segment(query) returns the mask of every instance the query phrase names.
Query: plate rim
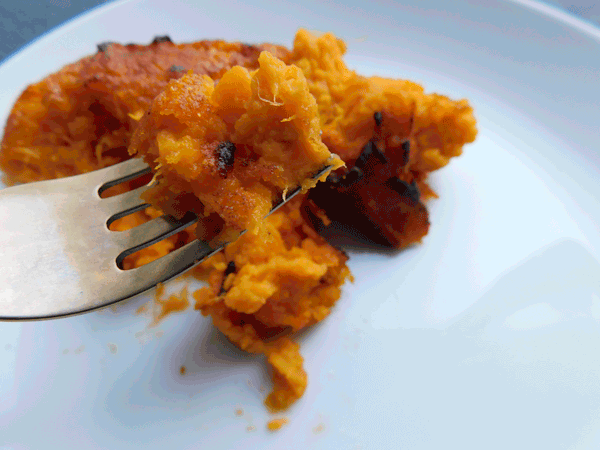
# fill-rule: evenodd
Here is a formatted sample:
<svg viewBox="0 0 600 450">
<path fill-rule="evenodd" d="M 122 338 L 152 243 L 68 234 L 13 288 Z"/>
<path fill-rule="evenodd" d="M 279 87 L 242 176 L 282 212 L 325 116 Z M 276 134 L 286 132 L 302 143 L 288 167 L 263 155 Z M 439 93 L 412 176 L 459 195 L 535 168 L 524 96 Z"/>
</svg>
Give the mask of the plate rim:
<svg viewBox="0 0 600 450">
<path fill-rule="evenodd" d="M 502 2 L 515 4 L 527 9 L 556 20 L 595 40 L 600 46 L 600 24 L 596 24 L 578 16 L 571 12 L 563 9 L 556 5 L 547 3 L 542 0 L 502 0 Z M 59 33 L 72 26 L 78 26 L 81 21 L 89 20 L 92 16 L 102 13 L 106 10 L 122 6 L 123 4 L 144 1 L 142 0 L 108 0 L 101 4 L 92 7 L 80 13 L 65 21 L 54 26 L 4 57 L 0 62 L 0 72 L 8 64 L 21 54 L 40 41 L 56 33 Z"/>
</svg>

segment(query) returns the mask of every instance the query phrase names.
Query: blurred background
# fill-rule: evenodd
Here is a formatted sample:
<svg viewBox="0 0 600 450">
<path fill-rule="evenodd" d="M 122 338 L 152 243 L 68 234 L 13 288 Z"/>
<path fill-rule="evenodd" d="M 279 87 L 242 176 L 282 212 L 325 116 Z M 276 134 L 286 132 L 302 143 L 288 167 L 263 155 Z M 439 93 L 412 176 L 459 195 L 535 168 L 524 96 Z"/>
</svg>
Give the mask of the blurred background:
<svg viewBox="0 0 600 450">
<path fill-rule="evenodd" d="M 112 0 L 0 0 L 0 62 L 25 45 L 53 28 L 74 17 L 102 4 L 114 2 Z M 600 27 L 600 1 L 592 0 L 544 0 L 548 3 L 561 8 L 579 17 Z"/>
</svg>

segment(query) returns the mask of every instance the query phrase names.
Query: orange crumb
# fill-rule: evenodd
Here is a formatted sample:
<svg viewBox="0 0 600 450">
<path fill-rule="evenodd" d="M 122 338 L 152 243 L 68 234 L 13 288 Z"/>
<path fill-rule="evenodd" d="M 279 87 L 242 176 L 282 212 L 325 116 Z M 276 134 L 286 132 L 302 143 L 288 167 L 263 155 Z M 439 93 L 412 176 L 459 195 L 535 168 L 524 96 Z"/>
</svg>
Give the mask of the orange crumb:
<svg viewBox="0 0 600 450">
<path fill-rule="evenodd" d="M 181 375 L 185 375 L 187 369 L 186 368 L 186 367 L 182 365 L 180 368 L 180 373 Z"/>
<path fill-rule="evenodd" d="M 273 379 L 274 385 L 272 390 L 267 397 L 264 404 L 272 411 L 279 411 L 287 409 L 292 403 L 302 396 L 306 388 L 307 382 L 307 375 L 303 368 L 303 359 L 299 351 L 299 344 L 296 343 L 284 337 L 277 340 L 266 352 L 267 356 L 267 360 L 273 369 Z"/>
<path fill-rule="evenodd" d="M 165 288 L 163 283 L 158 283 L 156 287 L 155 293 L 155 297 L 158 298 L 162 298 Z"/>
<path fill-rule="evenodd" d="M 276 431 L 280 429 L 283 426 L 288 423 L 288 419 L 286 418 L 282 418 L 278 419 L 274 419 L 268 422 L 267 425 L 267 429 L 270 431 Z"/>
<path fill-rule="evenodd" d="M 235 410 L 235 415 L 238 416 L 242 416 L 244 412 L 243 409 L 239 408 Z"/>
<path fill-rule="evenodd" d="M 322 432 L 324 429 L 325 428 L 323 424 L 320 424 L 313 428 L 313 432 L 314 434 L 318 434 Z"/>
<path fill-rule="evenodd" d="M 156 325 L 161 320 L 168 315 L 175 312 L 180 312 L 186 310 L 190 304 L 188 297 L 187 287 L 186 285 L 178 295 L 171 295 L 166 299 L 159 297 L 164 291 L 164 289 L 157 289 L 155 300 L 160 309 L 159 314 L 155 316 L 153 324 Z"/>
</svg>

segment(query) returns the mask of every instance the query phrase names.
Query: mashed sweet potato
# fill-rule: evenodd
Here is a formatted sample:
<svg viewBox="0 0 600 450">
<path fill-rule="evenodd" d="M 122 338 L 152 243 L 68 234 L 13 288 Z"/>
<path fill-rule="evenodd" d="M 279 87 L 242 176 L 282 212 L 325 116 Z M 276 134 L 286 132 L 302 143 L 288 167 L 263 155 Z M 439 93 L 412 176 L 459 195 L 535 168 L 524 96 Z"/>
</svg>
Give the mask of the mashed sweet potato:
<svg viewBox="0 0 600 450">
<path fill-rule="evenodd" d="M 258 226 L 260 217 L 272 204 L 274 192 L 287 189 L 334 152 L 347 164 L 259 224 L 266 232 L 258 234 L 246 233 L 220 253 L 199 265 L 191 274 L 208 284 L 192 294 L 196 305 L 228 339 L 246 351 L 264 354 L 273 371 L 274 388 L 265 401 L 270 410 L 284 410 L 302 395 L 308 382 L 301 354 L 292 334 L 325 318 L 340 297 L 342 285 L 351 277 L 344 253 L 327 242 L 320 232 L 334 220 L 348 228 L 376 238 L 385 246 L 399 248 L 419 242 L 428 231 L 430 223 L 424 201 L 436 195 L 427 184 L 427 175 L 460 154 L 464 145 L 475 140 L 476 128 L 472 109 L 465 100 L 456 101 L 426 92 L 414 82 L 361 76 L 344 65 L 345 43 L 329 33 L 318 37 L 300 29 L 291 50 L 272 45 L 250 46 L 216 40 L 177 45 L 162 37 L 147 46 L 110 44 L 100 45 L 98 53 L 68 66 L 26 89 L 12 109 L 2 142 L 0 162 L 8 184 L 66 176 L 100 168 L 128 157 L 128 151 L 143 153 L 158 173 L 159 182 L 150 195 L 155 205 L 170 213 L 191 209 L 201 213 L 219 229 L 225 219 L 239 228 Z M 190 229 L 168 239 L 127 261 L 127 267 L 134 267 L 161 256 L 195 237 Z M 162 212 L 151 210 L 123 218 L 112 226 L 121 230 Z M 302 155 L 289 173 L 277 161 L 283 154 Z M 244 166 L 244 156 L 253 161 Z"/>
<path fill-rule="evenodd" d="M 375 140 L 380 149 L 389 156 L 401 152 L 402 141 L 409 140 L 411 144 L 409 159 L 396 174 L 409 183 L 416 179 L 423 190 L 430 192 L 424 183 L 427 173 L 445 166 L 451 158 L 461 155 L 464 144 L 474 141 L 477 133 L 476 124 L 472 109 L 466 100 L 454 101 L 442 95 L 425 93 L 423 87 L 411 81 L 376 77 L 364 77 L 349 69 L 343 59 L 346 48 L 345 43 L 330 33 L 317 37 L 304 30 L 299 30 L 295 38 L 290 63 L 299 66 L 308 80 L 310 91 L 315 97 L 319 108 L 323 141 L 332 152 L 338 154 L 350 167 L 359 156 L 364 146 L 373 138 L 373 117 L 376 112 L 381 125 Z"/>
<path fill-rule="evenodd" d="M 167 36 L 157 38 L 149 45 L 106 43 L 98 45 L 98 52 L 65 67 L 37 83 L 28 86 L 18 99 L 6 123 L 0 155 L 0 162 L 7 184 L 63 177 L 93 170 L 113 164 L 129 157 L 127 149 L 138 120 L 150 106 L 153 99 L 165 88 L 169 81 L 183 76 L 188 70 L 217 79 L 231 67 L 240 66 L 253 70 L 257 68 L 259 54 L 264 50 L 285 61 L 290 53 L 283 47 L 266 44 L 256 46 L 220 41 L 201 41 L 189 44 L 173 44 Z"/>
<path fill-rule="evenodd" d="M 290 340 L 290 334 L 324 319 L 340 296 L 342 284 L 351 276 L 346 264 L 347 258 L 343 252 L 331 246 L 304 221 L 299 210 L 300 199 L 294 199 L 265 220 L 266 233 L 262 235 L 245 234 L 217 255 L 201 264 L 195 270 L 195 275 L 208 281 L 208 286 L 193 293 L 196 308 L 213 318 L 213 322 L 228 338 L 242 349 L 254 353 L 264 353 L 274 370 L 274 388 L 267 398 L 267 405 L 274 410 L 284 409 L 301 396 L 305 389 L 307 380 L 298 346 Z"/>
<path fill-rule="evenodd" d="M 264 217 L 287 192 L 299 186 L 306 190 L 317 183 L 312 176 L 327 166 L 335 170 L 344 163 L 331 154 L 321 140 L 318 110 L 315 99 L 309 92 L 305 77 L 298 67 L 286 64 L 266 51 L 258 57 L 259 68 L 251 72 L 238 65 L 224 73 L 217 84 L 209 77 L 191 73 L 171 82 L 155 99 L 135 130 L 129 149 L 129 153 L 141 155 L 154 169 L 156 182 L 146 195 L 146 200 L 162 209 L 180 215 L 191 210 L 214 221 L 214 212 L 228 226 L 229 232 L 254 231 L 262 225 Z M 172 211 L 171 205 L 176 205 L 179 211 Z M 196 199 L 188 199 L 191 192 Z"/>
</svg>

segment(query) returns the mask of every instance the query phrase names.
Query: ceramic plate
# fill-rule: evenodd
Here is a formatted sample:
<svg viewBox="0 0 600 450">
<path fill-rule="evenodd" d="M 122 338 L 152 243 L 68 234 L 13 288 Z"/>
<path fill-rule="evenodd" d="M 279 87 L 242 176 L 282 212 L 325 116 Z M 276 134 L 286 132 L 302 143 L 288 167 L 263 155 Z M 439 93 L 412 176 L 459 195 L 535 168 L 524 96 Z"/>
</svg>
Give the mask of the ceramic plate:
<svg viewBox="0 0 600 450">
<path fill-rule="evenodd" d="M 199 314 L 193 311 L 171 316 L 154 328 L 148 315 L 134 312 L 152 297 L 139 297 L 116 308 L 67 319 L 32 323 L 0 323 L 0 449 L 129 448 L 162 449 L 399 449 L 450 448 L 473 449 L 569 449 L 598 448 L 600 440 L 600 172 L 599 128 L 600 30 L 537 2 L 486 1 L 318 2 L 177 2 L 134 0 L 107 4 L 49 33 L 6 61 L 0 68 L 0 118 L 3 124 L 13 103 L 24 86 L 91 52 L 104 40 L 147 43 L 156 35 L 169 34 L 176 41 L 218 38 L 248 42 L 268 41 L 290 45 L 297 27 L 334 32 L 348 42 L 347 63 L 361 73 L 406 78 L 423 83 L 427 90 L 471 100 L 481 130 L 475 143 L 466 147 L 464 155 L 430 177 L 440 198 L 430 202 L 431 230 L 421 245 L 394 255 L 351 251 L 350 266 L 357 280 L 347 285 L 330 318 L 299 336 L 310 382 L 305 396 L 284 415 L 290 422 L 275 434 L 265 430 L 269 416 L 262 403 L 271 382 L 261 358 L 238 352 Z"/>
</svg>

